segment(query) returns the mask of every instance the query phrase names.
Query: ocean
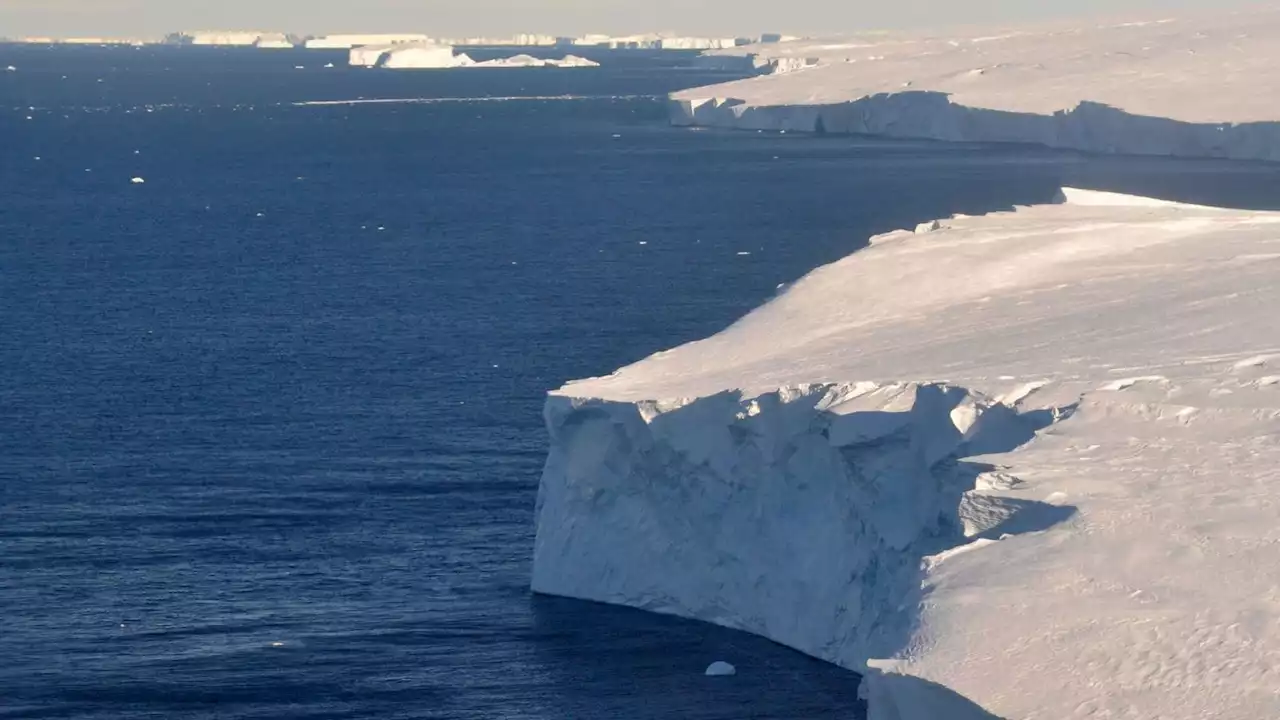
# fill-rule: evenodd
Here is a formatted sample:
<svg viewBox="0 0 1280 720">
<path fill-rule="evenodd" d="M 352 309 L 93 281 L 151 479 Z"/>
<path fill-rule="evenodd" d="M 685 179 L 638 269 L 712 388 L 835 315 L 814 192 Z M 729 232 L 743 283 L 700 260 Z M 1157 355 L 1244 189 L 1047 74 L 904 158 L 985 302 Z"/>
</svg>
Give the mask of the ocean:
<svg viewBox="0 0 1280 720">
<path fill-rule="evenodd" d="M 0 718 L 206 718 L 815 719 L 860 717 L 856 676 L 751 636 L 671 618 L 529 593 L 535 493 L 546 446 L 540 411 L 545 391 L 719 330 L 809 270 L 861 248 L 870 235 L 958 212 L 973 214 L 1049 200 L 1062 183 L 1256 207 L 1280 207 L 1280 168 L 1271 165 L 1082 156 L 1036 149 L 677 129 L 665 125 L 664 93 L 733 77 L 693 68 L 691 53 L 595 52 L 601 69 L 405 71 L 348 70 L 342 53 L 170 48 L 1 47 L 0 119 Z M 715 659 L 736 664 L 735 678 L 703 677 Z"/>
</svg>

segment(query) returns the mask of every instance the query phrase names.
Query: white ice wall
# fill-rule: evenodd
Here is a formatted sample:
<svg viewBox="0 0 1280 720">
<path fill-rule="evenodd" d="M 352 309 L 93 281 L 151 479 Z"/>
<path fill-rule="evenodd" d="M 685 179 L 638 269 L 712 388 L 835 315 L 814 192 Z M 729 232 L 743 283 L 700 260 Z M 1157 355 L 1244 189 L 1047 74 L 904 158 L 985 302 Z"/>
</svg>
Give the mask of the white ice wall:
<svg viewBox="0 0 1280 720">
<path fill-rule="evenodd" d="M 704 126 L 751 130 L 866 134 L 888 137 L 963 142 L 1002 142 L 1027 143 L 1089 152 L 1280 161 L 1280 123 L 1198 124 L 1163 118 L 1134 115 L 1116 108 L 1086 101 L 1065 112 L 1043 115 L 967 107 L 951 101 L 945 94 L 925 91 L 906 91 L 867 97 L 845 103 L 757 106 L 735 98 L 713 97 L 680 98 L 669 101 L 669 118 L 677 126 Z"/>
<path fill-rule="evenodd" d="M 1280 213 L 1224 210 L 1067 189 L 1062 203 L 976 217 L 956 217 L 875 238 L 868 248 L 815 271 L 720 334 L 659 353 L 604 377 L 571 382 L 548 397 L 545 415 L 552 444 L 539 491 L 533 589 L 691 617 L 762 635 L 863 673 L 874 720 L 1085 720 L 1099 717 L 1246 720 L 1280 716 L 1280 442 Z"/>
<path fill-rule="evenodd" d="M 772 71 L 771 75 L 674 93 L 670 116 L 677 125 L 702 125 L 731 128 L 869 134 L 954 141 L 1034 143 L 1083 151 L 1280 160 L 1280 74 L 1273 70 L 1280 56 L 1280 10 L 1262 10 L 1140 22 L 929 33 L 870 33 L 846 37 L 767 44 L 710 53 L 699 61 L 707 66 Z"/>
<path fill-rule="evenodd" d="M 966 479 L 956 474 L 953 460 L 968 439 L 983 433 L 1009 434 L 1022 422 L 1011 409 L 947 384 L 865 384 L 794 386 L 748 398 L 731 391 L 687 402 L 614 402 L 552 396 L 545 411 L 552 444 L 541 485 L 533 576 L 534 591 L 626 605 L 706 621 L 759 634 L 846 667 L 862 670 L 868 658 L 890 656 L 908 640 L 920 597 L 922 558 L 941 549 L 959 532 L 958 508 Z"/>
</svg>

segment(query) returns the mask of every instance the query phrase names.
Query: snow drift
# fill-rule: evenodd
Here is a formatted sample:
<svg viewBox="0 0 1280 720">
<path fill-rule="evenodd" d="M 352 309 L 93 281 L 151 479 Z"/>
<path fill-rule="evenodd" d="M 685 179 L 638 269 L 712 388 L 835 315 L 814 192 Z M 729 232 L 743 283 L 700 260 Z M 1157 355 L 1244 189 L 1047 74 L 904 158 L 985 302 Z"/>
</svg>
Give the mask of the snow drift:
<svg viewBox="0 0 1280 720">
<path fill-rule="evenodd" d="M 1280 75 L 1274 72 L 1280 29 L 1279 10 L 1259 10 L 1199 18 L 1081 27 L 1024 28 L 985 34 L 923 35 L 884 33 L 758 45 L 709 54 L 699 62 L 715 66 L 767 69 L 770 64 L 790 72 L 679 92 L 671 96 L 670 113 L 674 124 L 750 129 L 867 134 L 952 141 L 1036 143 L 1052 147 L 1099 152 L 1280 160 Z"/>
<path fill-rule="evenodd" d="M 979 217 L 959 217 L 874 239 L 870 247 L 808 275 L 771 302 L 716 336 L 652 356 L 606 377 L 573 382 L 549 395 L 545 415 L 552 443 L 539 492 L 532 586 L 535 591 L 632 606 L 750 631 L 862 673 L 873 718 L 1224 718 L 1244 720 L 1280 714 L 1280 417 L 1280 214 L 1206 208 L 1069 189 L 1062 203 Z"/>
</svg>

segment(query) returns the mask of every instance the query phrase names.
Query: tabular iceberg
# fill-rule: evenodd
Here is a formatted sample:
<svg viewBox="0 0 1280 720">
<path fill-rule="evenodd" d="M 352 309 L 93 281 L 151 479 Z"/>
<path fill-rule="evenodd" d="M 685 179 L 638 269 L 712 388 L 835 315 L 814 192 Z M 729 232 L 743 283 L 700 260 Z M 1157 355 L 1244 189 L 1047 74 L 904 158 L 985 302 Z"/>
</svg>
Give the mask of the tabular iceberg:
<svg viewBox="0 0 1280 720">
<path fill-rule="evenodd" d="M 1280 316 L 1280 213 L 1222 210 L 1069 189 L 1060 204 L 941 221 L 924 232 L 903 231 L 874 239 L 870 247 L 812 273 L 717 336 L 655 355 L 609 376 L 573 382 L 549 395 L 545 415 L 552 443 L 539 492 L 532 589 L 690 617 L 759 634 L 865 674 L 863 689 L 876 720 L 1138 718 L 1249 720 L 1280 716 Z"/>
<path fill-rule="evenodd" d="M 192 45 L 201 46 L 205 45 L 214 46 L 254 46 L 264 37 L 269 39 L 274 38 L 277 34 L 258 31 L 195 31 L 184 34 L 189 38 Z"/>
<path fill-rule="evenodd" d="M 543 59 L 524 54 L 516 56 L 474 63 L 474 67 L 480 68 L 489 67 L 499 68 L 528 67 L 558 67 L 562 68 L 579 67 L 599 67 L 600 63 L 574 55 L 567 55 L 560 59 Z"/>
<path fill-rule="evenodd" d="M 396 45 L 410 43 L 432 43 L 431 38 L 423 34 L 413 33 L 403 33 L 399 34 L 342 34 L 322 36 L 305 40 L 304 47 L 308 49 L 349 49 L 360 46 L 383 45 Z"/>
<path fill-rule="evenodd" d="M 477 62 L 465 53 L 456 53 L 453 46 L 431 42 L 374 45 L 352 48 L 349 53 L 349 64 L 353 66 L 399 69 L 488 68 L 518 68 L 541 67 L 573 68 L 578 67 L 599 67 L 599 63 L 578 56 L 568 55 L 560 59 L 544 59 L 525 54 L 485 61 Z"/>
<path fill-rule="evenodd" d="M 1036 143 L 1054 147 L 1101 152 L 1280 160 L 1280 73 L 1274 72 L 1280 38 L 1280 12 L 1274 9 L 1140 23 L 1016 29 L 990 33 L 921 34 L 889 33 L 757 45 L 706 55 L 700 63 L 745 69 L 802 70 L 678 92 L 672 96 L 671 117 L 676 124 L 815 132 L 856 133 L 956 141 Z"/>
</svg>

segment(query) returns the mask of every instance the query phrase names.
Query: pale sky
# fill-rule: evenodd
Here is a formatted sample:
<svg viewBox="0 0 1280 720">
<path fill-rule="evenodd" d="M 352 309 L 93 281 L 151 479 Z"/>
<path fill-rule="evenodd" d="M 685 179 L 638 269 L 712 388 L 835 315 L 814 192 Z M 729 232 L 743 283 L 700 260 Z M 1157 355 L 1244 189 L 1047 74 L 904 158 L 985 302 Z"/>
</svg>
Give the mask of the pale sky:
<svg viewBox="0 0 1280 720">
<path fill-rule="evenodd" d="M 179 30 L 218 29 L 246 29 L 312 34 L 331 32 L 420 32 L 432 35 L 503 35 L 515 32 L 537 32 L 564 35 L 592 32 L 621 33 L 671 31 L 686 34 L 733 35 L 772 31 L 797 34 L 824 34 L 867 29 L 1023 22 L 1086 15 L 1108 16 L 1193 11 L 1258 4 L 1240 0 L 0 0 L 0 36 L 49 35 L 151 36 Z"/>
</svg>

